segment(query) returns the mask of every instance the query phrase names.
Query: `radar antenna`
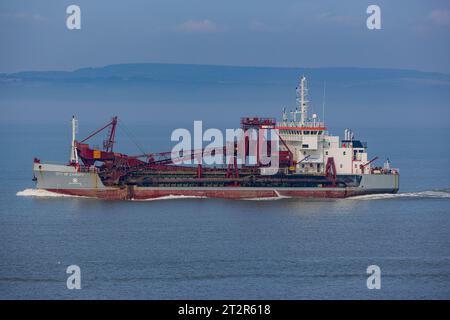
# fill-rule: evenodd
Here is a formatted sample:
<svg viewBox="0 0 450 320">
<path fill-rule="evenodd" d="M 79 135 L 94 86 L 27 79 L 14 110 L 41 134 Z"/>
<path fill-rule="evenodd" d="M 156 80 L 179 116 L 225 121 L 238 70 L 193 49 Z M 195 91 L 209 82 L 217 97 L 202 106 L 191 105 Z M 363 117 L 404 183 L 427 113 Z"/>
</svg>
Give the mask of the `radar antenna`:
<svg viewBox="0 0 450 320">
<path fill-rule="evenodd" d="M 302 76 L 300 80 L 299 86 L 297 88 L 297 103 L 300 114 L 300 122 L 302 126 L 306 126 L 305 125 L 307 121 L 308 111 L 308 102 L 310 102 L 306 99 L 308 90 L 307 88 L 307 84 L 306 77 Z"/>
</svg>

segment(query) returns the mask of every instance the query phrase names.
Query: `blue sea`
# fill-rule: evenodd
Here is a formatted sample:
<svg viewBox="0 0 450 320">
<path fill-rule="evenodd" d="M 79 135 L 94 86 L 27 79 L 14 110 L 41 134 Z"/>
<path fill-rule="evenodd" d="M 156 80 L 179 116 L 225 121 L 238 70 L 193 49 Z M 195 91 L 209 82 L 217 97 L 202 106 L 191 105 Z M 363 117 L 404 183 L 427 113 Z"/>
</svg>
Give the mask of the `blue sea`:
<svg viewBox="0 0 450 320">
<path fill-rule="evenodd" d="M 0 76 L 0 299 L 426 299 L 450 299 L 450 294 L 450 75 L 409 70 L 341 68 L 271 68 L 187 65 L 133 64 L 82 69 L 71 72 L 27 72 Z M 269 201 L 198 199 L 178 199 L 147 201 L 104 201 L 82 198 L 50 196 L 34 189 L 32 163 L 34 156 L 46 161 L 67 162 L 70 154 L 70 119 L 74 113 L 79 119 L 79 138 L 84 137 L 116 115 L 120 118 L 116 151 L 131 154 L 170 151 L 174 144 L 170 139 L 171 131 L 180 127 L 192 130 L 193 120 L 203 120 L 204 128 L 237 128 L 241 116 L 260 116 L 279 117 L 283 106 L 291 111 L 295 105 L 295 88 L 302 73 L 308 78 L 310 111 L 324 117 L 331 134 L 343 134 L 345 128 L 353 128 L 356 138 L 368 142 L 369 157 L 380 156 L 379 165 L 388 157 L 400 171 L 400 193 L 396 195 L 381 195 L 329 200 L 284 199 Z M 81 271 L 81 290 L 67 290 L 67 267 L 77 265 Z M 377 265 L 381 271 L 381 290 L 368 290 L 367 267 Z M 100 136 L 92 144 L 102 145 Z"/>
<path fill-rule="evenodd" d="M 221 200 L 213 199 L 179 199 L 148 201 L 107 201 L 70 197 L 49 197 L 33 190 L 32 161 L 35 156 L 51 161 L 67 161 L 69 154 L 70 132 L 69 121 L 59 124 L 5 124 L 0 127 L 0 182 L 0 299 L 450 299 L 450 137 L 449 128 L 355 128 L 360 138 L 368 141 L 370 154 L 384 159 L 389 155 L 394 167 L 400 168 L 401 185 L 400 194 L 365 196 L 347 199 L 319 200 L 284 199 L 269 201 Z M 170 133 L 174 128 L 169 121 L 158 126 L 130 125 L 136 140 L 153 151 L 162 151 L 170 146 Z M 81 269 L 81 290 L 68 290 L 66 268 L 75 264 Z M 381 268 L 381 290 L 367 289 L 367 267 L 375 264 Z M 121 135 L 118 149 L 127 151 L 134 146 Z M 86 134 L 95 126 L 84 126 L 80 121 L 80 135 Z M 342 127 L 332 133 L 341 133 Z"/>
</svg>

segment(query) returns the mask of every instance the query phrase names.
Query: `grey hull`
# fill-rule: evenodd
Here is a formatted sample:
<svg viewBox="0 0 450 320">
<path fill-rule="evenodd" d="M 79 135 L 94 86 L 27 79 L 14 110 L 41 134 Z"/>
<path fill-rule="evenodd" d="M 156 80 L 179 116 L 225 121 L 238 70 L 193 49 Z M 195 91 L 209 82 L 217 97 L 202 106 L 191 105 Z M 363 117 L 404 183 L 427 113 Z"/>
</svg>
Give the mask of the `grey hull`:
<svg viewBox="0 0 450 320">
<path fill-rule="evenodd" d="M 135 186 L 113 187 L 106 187 L 95 170 L 80 172 L 73 166 L 35 163 L 33 169 L 37 184 L 37 188 L 67 194 L 109 199 L 155 198 L 161 196 L 179 195 L 234 198 L 261 197 L 277 197 L 281 196 L 294 197 L 302 197 L 339 198 L 357 195 L 380 193 L 396 193 L 399 189 L 399 174 L 369 174 L 359 175 L 360 181 L 359 186 L 326 188 L 294 188 L 272 187 L 263 188 L 241 187 L 218 187 L 214 188 L 204 187 L 192 187 L 188 188 L 178 187 L 139 187 Z"/>
<path fill-rule="evenodd" d="M 76 167 L 72 166 L 64 165 L 48 164 L 34 163 L 33 169 L 34 177 L 36 178 L 37 188 L 42 189 L 106 189 L 97 173 L 93 171 L 91 172 L 78 172 Z"/>
</svg>

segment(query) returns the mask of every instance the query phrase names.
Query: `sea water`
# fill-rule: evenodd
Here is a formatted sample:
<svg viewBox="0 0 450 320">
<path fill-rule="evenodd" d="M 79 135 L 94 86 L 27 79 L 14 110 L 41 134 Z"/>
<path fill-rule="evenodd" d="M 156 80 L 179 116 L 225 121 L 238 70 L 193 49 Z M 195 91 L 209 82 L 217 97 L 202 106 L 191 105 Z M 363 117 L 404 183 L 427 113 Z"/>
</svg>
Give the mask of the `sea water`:
<svg viewBox="0 0 450 320">
<path fill-rule="evenodd" d="M 399 195 L 371 195 L 329 200 L 307 199 L 281 199 L 274 201 L 253 201 L 174 197 L 153 201 L 107 201 L 78 197 L 63 196 L 35 189 L 32 180 L 32 160 L 36 155 L 44 160 L 67 161 L 70 150 L 70 128 L 62 125 L 2 125 L 0 132 L 1 159 L 0 166 L 0 299 L 39 299 L 264 299 L 389 299 L 418 298 L 450 299 L 450 150 L 448 146 L 449 130 L 445 128 L 422 131 L 398 129 L 358 129 L 358 135 L 369 142 L 369 153 L 383 159 L 389 156 L 393 166 L 400 168 L 401 180 Z M 148 146 L 154 152 L 168 149 L 170 125 L 165 125 L 165 129 L 136 126 L 132 128 L 140 144 Z M 81 271 L 81 290 L 67 289 L 67 266 L 78 265 Z M 381 289 L 369 290 L 367 286 L 367 267 L 378 265 L 381 271 Z M 133 147 L 131 143 L 120 140 L 120 151 Z"/>
</svg>

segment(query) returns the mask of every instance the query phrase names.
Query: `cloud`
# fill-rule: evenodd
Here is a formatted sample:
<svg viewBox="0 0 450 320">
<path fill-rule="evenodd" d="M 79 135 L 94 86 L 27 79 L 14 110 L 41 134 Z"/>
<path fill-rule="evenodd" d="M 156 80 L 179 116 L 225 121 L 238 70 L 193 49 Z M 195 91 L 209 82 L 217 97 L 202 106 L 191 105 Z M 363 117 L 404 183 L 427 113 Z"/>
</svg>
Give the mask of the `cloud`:
<svg viewBox="0 0 450 320">
<path fill-rule="evenodd" d="M 436 31 L 436 28 L 442 27 L 446 27 L 450 26 L 450 10 L 433 10 L 414 26 L 414 30 L 417 34 L 426 36 L 431 34 Z"/>
<path fill-rule="evenodd" d="M 12 13 L 0 14 L 0 18 L 7 20 L 25 21 L 27 22 L 36 23 L 40 23 L 48 21 L 48 18 L 38 13 L 20 12 L 16 13 Z"/>
<path fill-rule="evenodd" d="M 214 33 L 222 30 L 217 26 L 217 24 L 210 20 L 206 19 L 204 20 L 188 20 L 179 25 L 178 24 L 177 30 L 184 32 L 193 33 Z"/>
<path fill-rule="evenodd" d="M 268 31 L 270 29 L 265 24 L 260 21 L 254 20 L 252 21 L 251 21 L 249 26 L 250 30 L 260 32 Z"/>
<path fill-rule="evenodd" d="M 339 15 L 333 14 L 329 12 L 324 12 L 317 15 L 316 14 L 316 19 L 322 22 L 327 22 L 331 23 L 336 24 L 351 26 L 360 25 L 361 23 L 361 19 L 362 18 L 353 16 L 345 15 Z"/>
<path fill-rule="evenodd" d="M 450 26 L 450 10 L 435 10 L 430 13 L 429 18 L 435 25 L 442 26 Z"/>
</svg>

